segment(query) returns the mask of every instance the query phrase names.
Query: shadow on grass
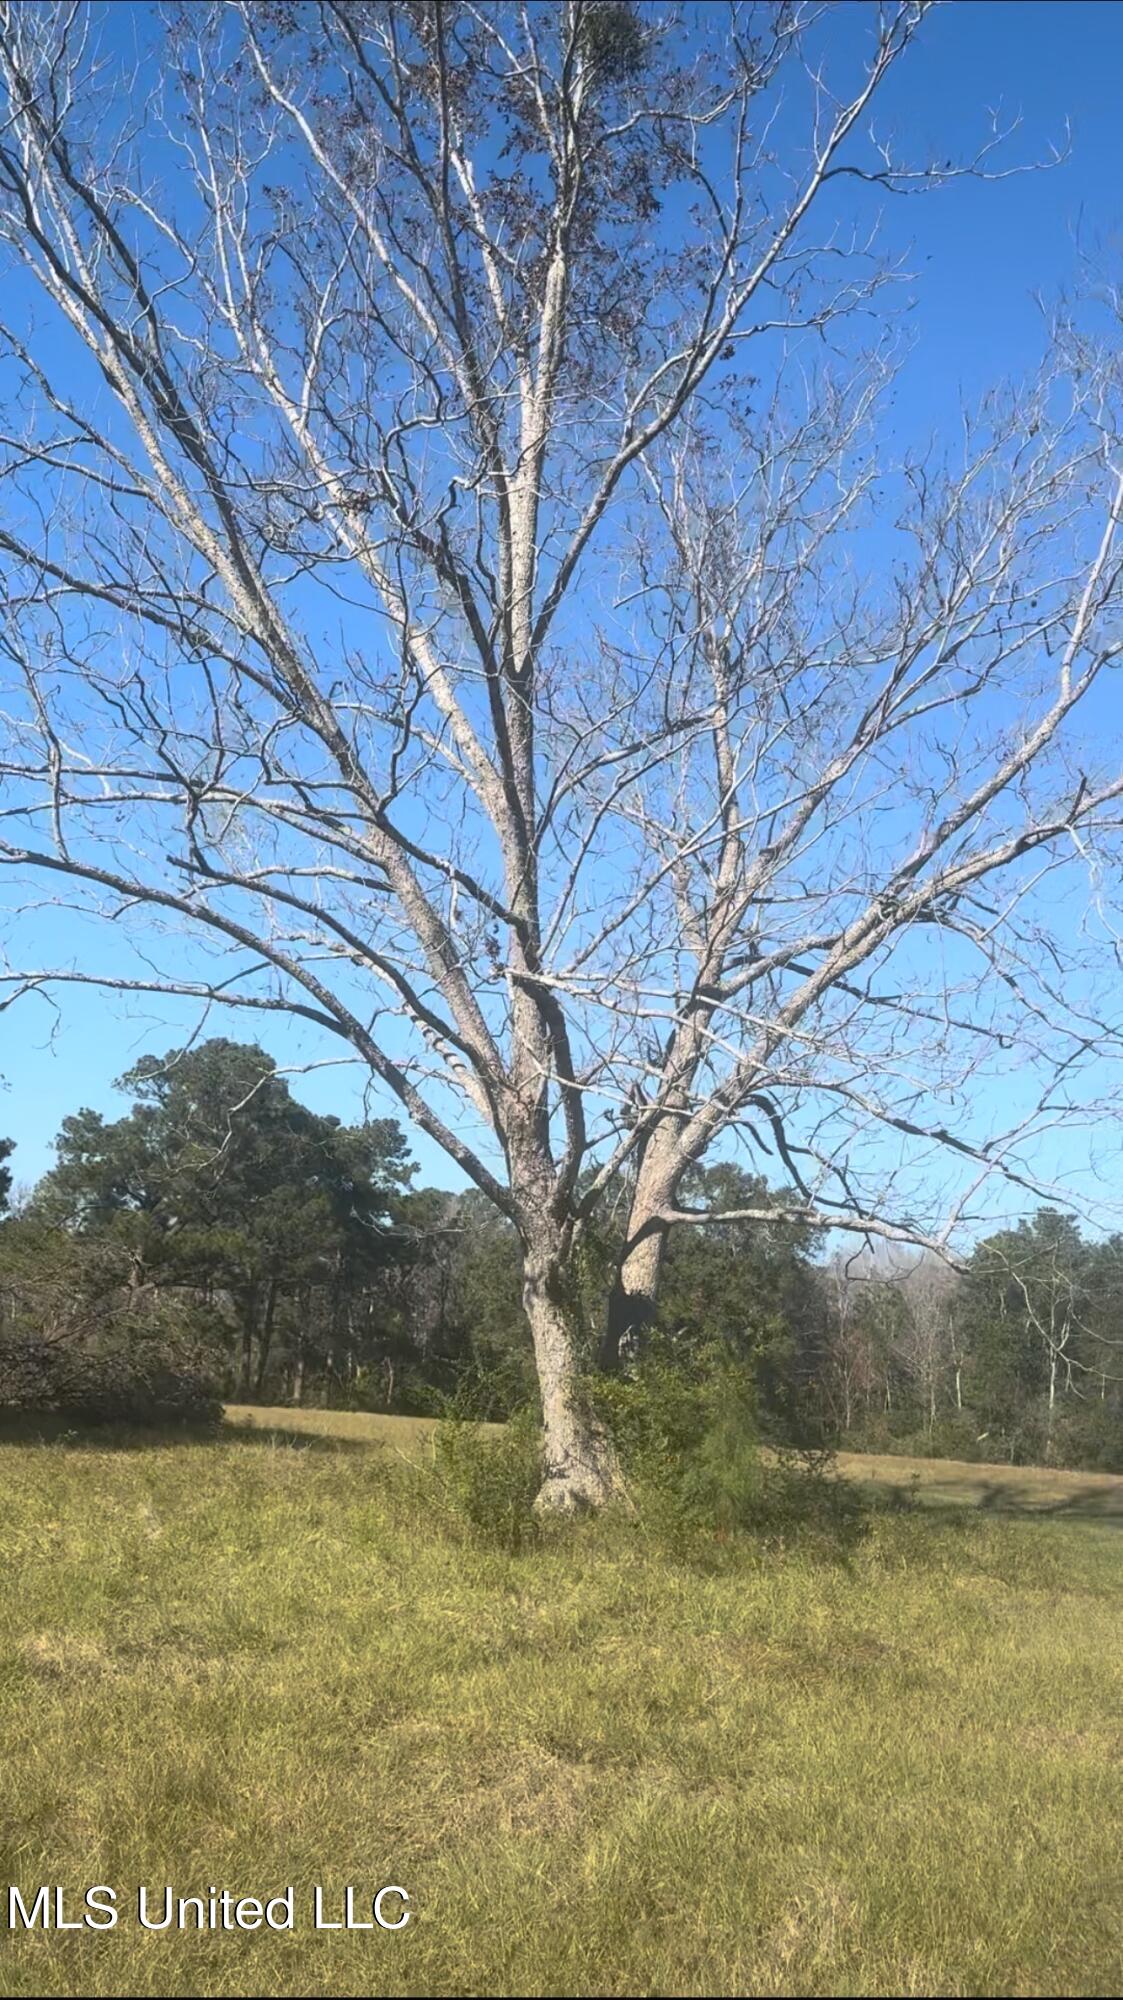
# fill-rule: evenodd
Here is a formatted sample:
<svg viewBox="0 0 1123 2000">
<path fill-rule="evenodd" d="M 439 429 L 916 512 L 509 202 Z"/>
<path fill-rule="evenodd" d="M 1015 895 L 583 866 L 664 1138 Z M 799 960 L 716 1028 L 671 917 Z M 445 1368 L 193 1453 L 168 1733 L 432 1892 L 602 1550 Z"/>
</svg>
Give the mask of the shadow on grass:
<svg viewBox="0 0 1123 2000">
<path fill-rule="evenodd" d="M 218 1441 L 222 1433 L 219 1425 L 201 1427 L 166 1425 L 149 1427 L 131 1424 L 84 1421 L 67 1414 L 0 1411 L 0 1444 L 34 1446 L 49 1444 L 68 1449 L 95 1451 L 129 1451 L 208 1446 Z"/>
<path fill-rule="evenodd" d="M 1051 1517 L 1059 1515 L 1098 1520 L 1114 1526 L 1123 1526 L 1123 1508 L 1118 1494 L 1097 1486 L 1077 1486 L 1064 1495 L 1043 1500 L 1035 1495 L 1032 1488 L 1022 1489 L 994 1481 L 981 1481 L 978 1496 L 974 1503 L 979 1510 Z"/>
<path fill-rule="evenodd" d="M 1030 1482 L 1023 1486 L 1008 1481 L 978 1478 L 967 1482 L 929 1481 L 917 1489 L 904 1482 L 867 1482 L 887 1498 L 890 1508 L 915 1508 L 944 1515 L 982 1513 L 1029 1519 L 1067 1518 L 1094 1521 L 1114 1527 L 1123 1527 L 1123 1493 L 1097 1485 L 1076 1485 L 1063 1494 L 1045 1497 Z"/>
<path fill-rule="evenodd" d="M 225 1419 L 214 1437 L 214 1441 L 324 1452 L 365 1453 L 386 1451 L 386 1442 L 376 1437 L 356 1436 L 335 1432 L 320 1432 L 295 1424 L 287 1426 L 281 1423 L 266 1425 L 240 1420 Z"/>
<path fill-rule="evenodd" d="M 270 1448 L 298 1449 L 319 1452 L 360 1452 L 378 1448 L 381 1440 L 317 1432 L 295 1426 L 262 1425 L 226 1420 L 209 1426 L 167 1425 L 150 1427 L 119 1423 L 83 1422 L 65 1414 L 0 1411 L 0 1445 L 36 1447 L 47 1444 L 76 1452 L 129 1452 L 191 1448 L 204 1449 L 219 1444 L 239 1443 Z"/>
</svg>

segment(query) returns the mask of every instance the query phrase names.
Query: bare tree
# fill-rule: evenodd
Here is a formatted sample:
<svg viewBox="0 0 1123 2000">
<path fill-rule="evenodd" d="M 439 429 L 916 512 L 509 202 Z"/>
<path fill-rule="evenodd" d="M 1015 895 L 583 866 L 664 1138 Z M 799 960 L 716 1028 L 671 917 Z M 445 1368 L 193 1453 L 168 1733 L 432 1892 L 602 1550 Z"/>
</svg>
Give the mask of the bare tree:
<svg viewBox="0 0 1123 2000">
<path fill-rule="evenodd" d="M 10 997 L 82 980 L 303 1017 L 338 1038 L 517 1227 L 546 1424 L 545 1506 L 603 1500 L 615 1480 L 610 1448 L 582 1412 L 570 1275 L 579 1238 L 607 1187 L 628 1186 L 631 1211 L 604 1354 L 648 1315 L 686 1170 L 723 1139 L 771 1152 L 800 1216 L 889 1238 L 947 1241 L 987 1178 L 1028 1176 L 1019 1144 L 1061 1114 L 1102 1021 L 1043 948 L 1043 881 L 1113 833 L 1123 777 L 1074 743 L 1073 721 L 1121 646 L 1115 615 L 1120 474 L 1107 373 L 1082 350 L 1017 401 L 987 406 L 945 463 L 879 464 L 875 448 L 892 353 L 862 341 L 893 272 L 876 248 L 876 200 L 1008 170 L 997 132 L 964 164 L 900 160 L 874 124 L 886 83 L 918 38 L 923 0 L 833 17 L 828 72 L 819 13 L 789 6 L 666 8 L 614 0 L 246 3 L 150 18 L 130 75 L 88 4 L 0 5 L 0 233 L 6 254 L 1 545 L 8 569 L 4 862 L 18 912 L 40 899 L 109 912 L 123 940 L 119 971 L 13 962 Z M 977 1077 L 1015 1045 L 1041 1090 L 1029 1122 L 981 1134 L 970 1110 Z"/>
<path fill-rule="evenodd" d="M 1037 1356 L 1044 1388 L 1046 1454 L 1054 1451 L 1059 1397 L 1106 1399 L 1108 1379 L 1119 1382 L 1119 1340 L 1111 1310 L 1117 1254 L 1114 1240 L 1094 1246 L 1084 1242 L 1071 1216 L 1045 1209 L 1013 1231 L 1002 1232 L 979 1245 L 973 1261 L 977 1276 L 996 1300 L 999 1325 L 1013 1321 Z"/>
<path fill-rule="evenodd" d="M 901 1272 L 899 1283 L 907 1314 L 903 1344 L 905 1365 L 917 1387 L 924 1407 L 926 1427 L 931 1432 L 937 1422 L 942 1394 L 946 1388 L 954 1398 L 956 1410 L 962 1410 L 962 1368 L 957 1321 L 957 1277 L 946 1262 L 926 1253 Z"/>
<path fill-rule="evenodd" d="M 858 1310 L 857 1290 L 845 1258 L 836 1255 L 829 1264 L 824 1279 L 827 1302 L 827 1333 L 821 1367 L 821 1386 L 834 1428 L 847 1435 L 853 1426 L 859 1400 L 867 1399 L 872 1380 L 867 1332 Z"/>
</svg>

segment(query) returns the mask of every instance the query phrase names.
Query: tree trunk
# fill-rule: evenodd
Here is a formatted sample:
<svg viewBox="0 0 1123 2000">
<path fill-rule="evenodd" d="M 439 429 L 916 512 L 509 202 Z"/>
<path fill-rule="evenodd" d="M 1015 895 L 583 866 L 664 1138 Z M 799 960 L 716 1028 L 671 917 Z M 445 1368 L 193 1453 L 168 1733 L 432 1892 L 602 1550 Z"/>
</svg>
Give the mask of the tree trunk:
<svg viewBox="0 0 1123 2000">
<path fill-rule="evenodd" d="M 242 1326 L 241 1359 L 239 1386 L 239 1400 L 247 1402 L 251 1399 L 253 1380 L 253 1362 L 255 1326 L 257 1314 L 257 1297 L 256 1288 L 250 1288 L 241 1298 Z"/>
<path fill-rule="evenodd" d="M 271 1350 L 278 1286 L 275 1279 L 271 1279 L 268 1285 L 256 1377 L 256 1399 L 261 1402 L 264 1392 L 266 1372 Z"/>
<path fill-rule="evenodd" d="M 660 1274 L 668 1237 L 668 1226 L 658 1219 L 675 1195 L 684 1165 L 677 1153 L 677 1133 L 673 1127 L 647 1142 L 637 1166 L 624 1248 L 610 1296 L 607 1323 L 600 1356 L 601 1366 L 612 1373 L 622 1360 L 641 1341 L 654 1323 Z"/>
<path fill-rule="evenodd" d="M 544 1444 L 544 1480 L 535 1504 L 539 1510 L 571 1513 L 604 1504 L 622 1487 L 613 1444 L 594 1416 L 582 1406 L 577 1396 L 577 1358 L 572 1317 L 568 1309 L 564 1269 L 550 1256 L 528 1250 L 524 1264 L 522 1299 L 532 1333 L 542 1405 Z"/>
<path fill-rule="evenodd" d="M 600 1355 L 601 1367 L 613 1373 L 650 1331 L 656 1316 L 658 1283 L 667 1239 L 666 1226 L 654 1228 L 624 1252 L 616 1272 L 608 1303 L 607 1319 Z"/>
</svg>

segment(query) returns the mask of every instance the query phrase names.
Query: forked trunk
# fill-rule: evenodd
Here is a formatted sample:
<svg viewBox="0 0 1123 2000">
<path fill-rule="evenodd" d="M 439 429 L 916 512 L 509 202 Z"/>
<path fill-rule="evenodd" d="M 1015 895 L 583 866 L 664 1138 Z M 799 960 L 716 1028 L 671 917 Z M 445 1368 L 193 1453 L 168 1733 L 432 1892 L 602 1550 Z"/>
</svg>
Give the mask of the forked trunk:
<svg viewBox="0 0 1123 2000">
<path fill-rule="evenodd" d="M 535 1504 L 543 1512 L 576 1512 L 602 1505 L 621 1490 L 619 1469 L 611 1439 L 578 1394 L 578 1363 L 573 1321 L 566 1305 L 564 1274 L 554 1261 L 528 1253 L 524 1266 L 523 1302 L 532 1333 L 542 1405 L 544 1444 L 544 1479 Z"/>
<path fill-rule="evenodd" d="M 606 1325 L 600 1353 L 601 1367 L 613 1373 L 638 1347 L 655 1322 L 658 1284 L 667 1237 L 666 1228 L 653 1230 L 631 1246 L 620 1260 L 609 1298 Z"/>
<path fill-rule="evenodd" d="M 674 1199 L 684 1166 L 677 1149 L 677 1130 L 672 1126 L 646 1142 L 638 1165 L 627 1224 L 625 1245 L 610 1294 L 606 1325 L 600 1353 L 601 1367 L 612 1373 L 641 1343 L 655 1322 L 658 1288 L 669 1231 L 661 1216 Z"/>
</svg>

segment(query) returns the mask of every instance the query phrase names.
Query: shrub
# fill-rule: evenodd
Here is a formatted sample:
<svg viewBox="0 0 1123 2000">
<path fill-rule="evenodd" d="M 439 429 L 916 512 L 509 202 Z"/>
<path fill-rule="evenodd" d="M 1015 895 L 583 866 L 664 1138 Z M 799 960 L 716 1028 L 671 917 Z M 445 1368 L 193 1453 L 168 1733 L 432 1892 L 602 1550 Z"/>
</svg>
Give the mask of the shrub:
<svg viewBox="0 0 1123 2000">
<path fill-rule="evenodd" d="M 190 1300 L 163 1298 L 150 1288 L 124 1285 L 111 1260 L 88 1254 L 81 1243 L 7 1226 L 0 1272 L 0 1409 L 11 1415 L 62 1417 L 75 1424 L 175 1425 L 207 1430 L 216 1426 L 223 1411 L 217 1382 L 215 1329 L 208 1315 Z"/>
<path fill-rule="evenodd" d="M 866 1503 L 858 1490 L 836 1478 L 830 1452 L 760 1447 L 751 1367 L 718 1348 L 703 1349 L 685 1363 L 661 1350 L 651 1351 L 632 1375 L 589 1385 L 596 1406 L 612 1433 L 639 1517 L 665 1539 L 682 1550 L 747 1533 L 777 1543 L 810 1535 L 835 1545 L 852 1542 L 863 1530 Z"/>
<path fill-rule="evenodd" d="M 1065 1412 L 1057 1423 L 1052 1444 L 1051 1462 L 1071 1469 L 1123 1473 L 1123 1412 L 1105 1402 L 1090 1402 Z"/>
<path fill-rule="evenodd" d="M 533 1505 L 542 1480 L 542 1450 L 539 1413 L 529 1404 L 513 1414 L 502 1428 L 486 1427 L 464 1416 L 454 1405 L 437 1427 L 434 1443 L 434 1470 L 444 1502 L 454 1517 L 480 1542 L 515 1553 L 531 1544 L 540 1533 Z"/>
<path fill-rule="evenodd" d="M 100 1329 L 94 1339 L 58 1341 L 36 1330 L 0 1333 L 0 1409 L 10 1413 L 63 1416 L 77 1424 L 167 1426 L 214 1429 L 222 1416 L 222 1401 L 209 1359 L 179 1326 L 167 1327 L 162 1314 L 147 1317 L 141 1326 L 134 1317 Z"/>
<path fill-rule="evenodd" d="M 222 1403 L 206 1334 L 210 1330 L 205 1315 L 187 1305 L 154 1300 L 140 1308 L 108 1317 L 91 1339 L 70 1348 L 59 1387 L 61 1409 L 83 1422 L 214 1429 L 222 1416 Z"/>
<path fill-rule="evenodd" d="M 895 1449 L 906 1456 L 951 1459 L 964 1462 L 978 1462 L 983 1456 L 987 1440 L 979 1438 L 985 1427 L 977 1417 L 967 1412 L 958 1412 L 938 1419 L 931 1426 L 910 1433 L 897 1441 Z"/>
</svg>

